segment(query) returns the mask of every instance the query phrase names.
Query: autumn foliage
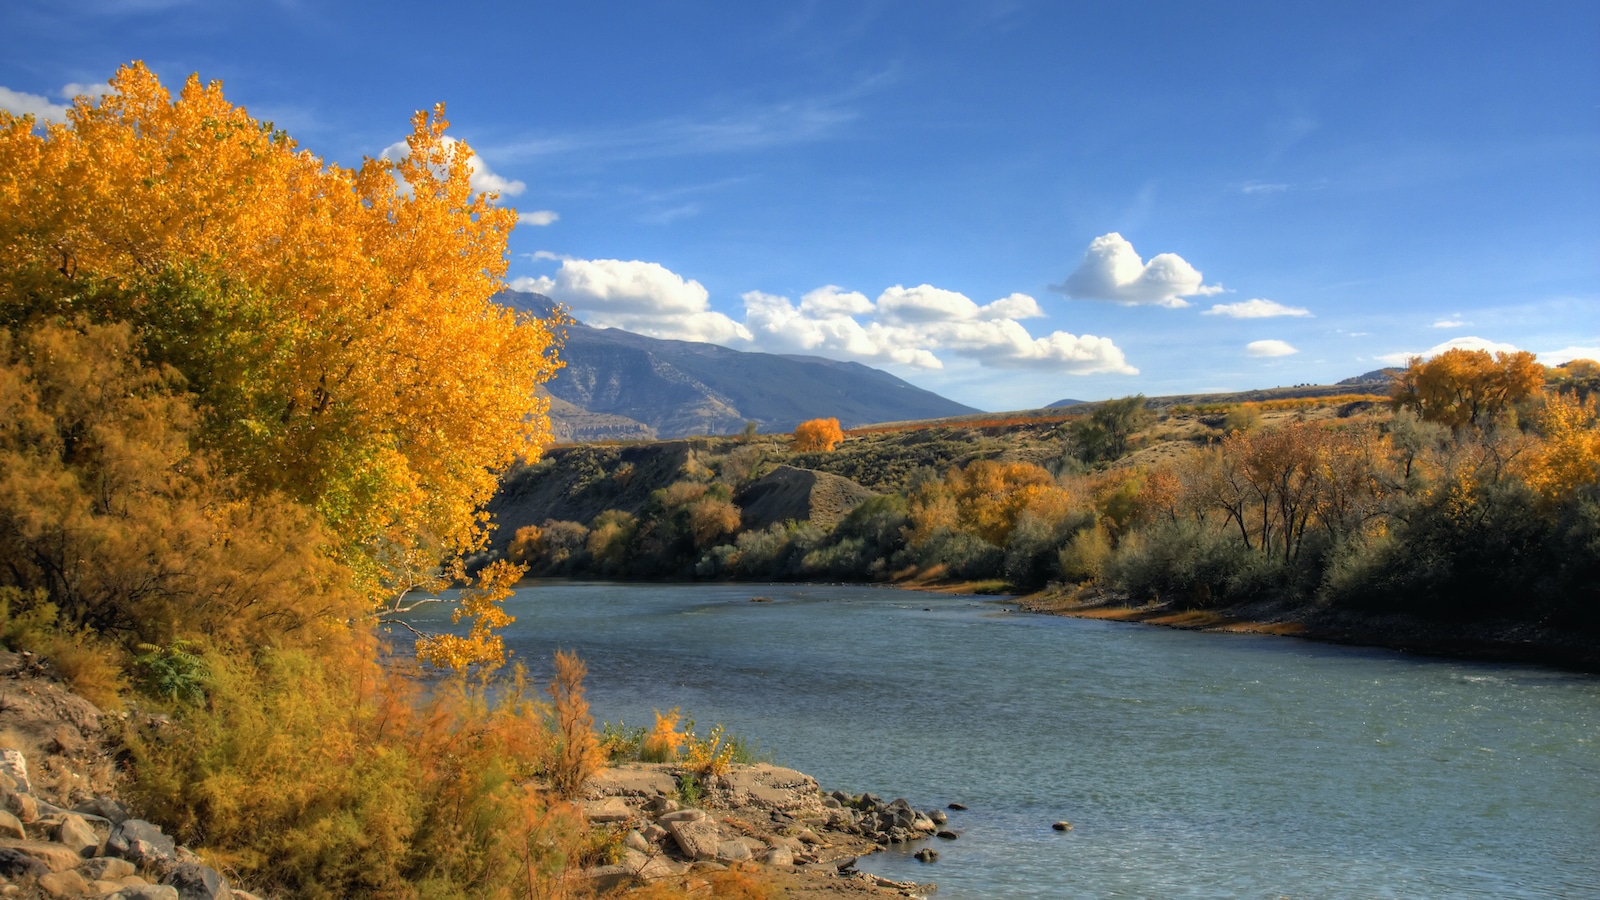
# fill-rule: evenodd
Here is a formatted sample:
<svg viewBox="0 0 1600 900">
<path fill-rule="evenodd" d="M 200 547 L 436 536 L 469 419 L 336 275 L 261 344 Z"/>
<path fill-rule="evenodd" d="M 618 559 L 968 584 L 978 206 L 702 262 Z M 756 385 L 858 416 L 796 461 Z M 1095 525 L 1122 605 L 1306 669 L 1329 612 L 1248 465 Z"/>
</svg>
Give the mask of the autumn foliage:
<svg viewBox="0 0 1600 900">
<path fill-rule="evenodd" d="M 355 170 L 325 163 L 194 77 L 173 97 L 142 64 L 121 69 L 104 99 L 79 98 L 63 125 L 0 114 L 0 645 L 42 652 L 107 707 L 132 693 L 166 715 L 129 720 L 124 797 L 237 879 L 276 895 L 314 897 L 572 896 L 565 870 L 594 862 L 584 817 L 564 802 L 599 760 L 576 656 L 559 655 L 547 705 L 536 698 L 520 666 L 504 671 L 505 600 L 524 568 L 494 561 L 467 578 L 466 558 L 487 546 L 486 501 L 513 460 L 537 458 L 548 438 L 546 408 L 535 388 L 556 370 L 559 321 L 536 319 L 495 305 L 515 212 L 470 188 L 471 149 L 447 136 L 442 107 L 413 117 L 404 160 L 368 160 Z M 412 631 L 410 612 L 458 584 L 449 634 Z M 427 678 L 384 645 L 394 636 L 450 677 Z"/>
<path fill-rule="evenodd" d="M 1393 406 L 1411 410 L 1425 420 L 1436 422 L 1455 429 L 1489 423 L 1511 405 L 1540 391 L 1546 375 L 1532 353 L 1524 351 L 1490 353 L 1484 350 L 1468 350 L 1456 348 L 1444 351 L 1430 359 L 1412 358 L 1407 367 L 1395 380 L 1392 395 Z"/>
<path fill-rule="evenodd" d="M 819 419 L 802 422 L 794 431 L 791 448 L 797 452 L 829 452 L 836 448 L 843 439 L 843 434 L 837 418 Z"/>
</svg>

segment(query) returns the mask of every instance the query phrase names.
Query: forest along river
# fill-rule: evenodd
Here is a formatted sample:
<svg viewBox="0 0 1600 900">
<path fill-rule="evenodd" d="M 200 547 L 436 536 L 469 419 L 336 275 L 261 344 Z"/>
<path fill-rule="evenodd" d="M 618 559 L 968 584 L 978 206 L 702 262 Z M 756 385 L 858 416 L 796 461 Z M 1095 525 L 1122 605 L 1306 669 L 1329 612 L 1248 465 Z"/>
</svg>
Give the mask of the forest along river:
<svg viewBox="0 0 1600 900">
<path fill-rule="evenodd" d="M 1543 669 L 1422 658 L 1276 637 L 1193 633 L 1146 626 L 1024 614 L 982 599 L 852 585 L 658 585 L 540 582 L 520 589 L 507 608 L 519 618 L 507 636 L 515 655 L 545 682 L 555 647 L 577 650 L 589 665 L 587 688 L 596 720 L 649 726 L 653 709 L 682 708 L 703 733 L 718 721 L 820 781 L 825 788 L 906 798 L 923 810 L 958 801 L 971 809 L 950 814 L 957 841 L 932 840 L 863 858 L 859 867 L 899 880 L 937 883 L 942 898 L 1113 897 L 1600 897 L 1600 678 Z M 934 846 L 941 858 L 927 865 L 909 856 L 918 846 Z M 1067 834 L 1051 830 L 1057 819 L 1075 824 Z"/>
</svg>

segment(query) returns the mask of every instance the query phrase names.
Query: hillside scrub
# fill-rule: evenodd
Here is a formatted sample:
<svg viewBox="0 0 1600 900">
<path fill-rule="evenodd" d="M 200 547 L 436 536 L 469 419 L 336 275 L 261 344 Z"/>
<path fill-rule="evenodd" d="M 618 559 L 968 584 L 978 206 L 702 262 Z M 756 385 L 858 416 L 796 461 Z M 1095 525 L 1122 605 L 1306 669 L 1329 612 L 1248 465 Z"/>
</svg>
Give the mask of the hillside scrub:
<svg viewBox="0 0 1600 900">
<path fill-rule="evenodd" d="M 1594 399 L 1580 400 L 1560 370 L 1549 370 L 1551 388 L 1488 407 L 1452 427 L 1415 414 L 1404 401 L 1391 414 L 1368 397 L 1218 405 L 1216 412 L 1152 412 L 1141 397 L 1112 402 L 1104 415 L 1001 429 L 879 428 L 851 435 L 829 454 L 801 453 L 777 443 L 701 447 L 696 464 L 738 491 L 776 465 L 813 466 L 823 471 L 877 473 L 869 484 L 880 492 L 831 529 L 803 521 L 736 532 L 708 549 L 681 542 L 665 558 L 648 559 L 667 547 L 636 541 L 610 555 L 609 575 L 660 574 L 757 580 L 1002 581 L 1015 591 L 1054 590 L 1209 610 L 1262 600 L 1458 621 L 1496 617 L 1592 630 L 1600 628 L 1600 437 Z M 1127 454 L 1085 465 L 1085 436 Z M 560 563 L 533 561 L 534 571 L 584 571 L 569 553 Z M 1144 422 L 1110 443 L 1100 436 L 1130 416 Z M 649 509 L 640 528 L 659 528 L 663 510 Z"/>
</svg>

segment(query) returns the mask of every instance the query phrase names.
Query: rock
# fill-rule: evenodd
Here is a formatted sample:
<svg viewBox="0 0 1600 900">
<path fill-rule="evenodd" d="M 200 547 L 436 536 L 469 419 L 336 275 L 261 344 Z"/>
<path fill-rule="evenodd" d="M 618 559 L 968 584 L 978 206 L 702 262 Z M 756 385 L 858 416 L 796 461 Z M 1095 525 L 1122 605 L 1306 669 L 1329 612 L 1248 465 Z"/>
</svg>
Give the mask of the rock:
<svg viewBox="0 0 1600 900">
<path fill-rule="evenodd" d="M 911 826 L 913 830 L 926 833 L 931 833 L 937 831 L 937 825 L 930 818 L 919 814 L 915 816 Z"/>
<path fill-rule="evenodd" d="M 585 796 L 592 798 L 611 796 L 631 796 L 651 798 L 659 796 L 676 794 L 678 787 L 676 781 L 672 775 L 660 769 L 617 767 L 598 771 L 584 786 Z"/>
<path fill-rule="evenodd" d="M 97 879 L 88 881 L 89 887 L 89 893 L 95 896 L 103 896 L 114 893 L 122 889 L 122 885 L 115 881 L 100 879 Z"/>
<path fill-rule="evenodd" d="M 0 800 L 0 805 L 13 814 L 24 824 L 36 821 L 39 817 L 38 802 L 33 796 L 18 791 L 6 790 Z"/>
<path fill-rule="evenodd" d="M 968 809 L 968 807 L 958 802 L 952 802 L 947 805 L 947 810 L 964 811 Z"/>
<path fill-rule="evenodd" d="M 700 821 L 708 818 L 708 814 L 700 809 L 689 808 L 674 811 L 660 816 L 658 822 L 664 826 L 675 822 L 691 822 Z"/>
<path fill-rule="evenodd" d="M 658 815 L 678 811 L 681 807 L 678 801 L 670 797 L 662 796 L 658 796 L 650 800 L 647 805 L 648 809 L 653 813 Z"/>
<path fill-rule="evenodd" d="M 795 837 L 802 843 L 810 845 L 819 845 L 823 844 L 822 839 L 809 828 L 802 829 L 796 833 Z"/>
<path fill-rule="evenodd" d="M 113 828 L 105 846 L 106 855 L 119 857 L 139 865 L 146 865 L 172 858 L 177 851 L 172 838 L 164 834 L 158 826 L 141 819 L 128 819 Z"/>
<path fill-rule="evenodd" d="M 625 836 L 623 840 L 624 847 L 642 853 L 649 853 L 652 848 L 650 843 L 638 830 L 630 830 Z"/>
<path fill-rule="evenodd" d="M 52 871 L 64 871 L 73 869 L 83 862 L 83 858 L 76 852 L 62 845 L 46 841 L 5 839 L 0 841 L 0 846 L 22 852 L 40 861 Z"/>
<path fill-rule="evenodd" d="M 748 805 L 760 808 L 793 811 L 804 807 L 821 792 L 814 778 L 795 770 L 770 764 L 760 763 L 733 769 L 722 779 L 735 805 Z"/>
<path fill-rule="evenodd" d="M 232 893 L 227 881 L 222 875 L 209 867 L 193 863 L 182 863 L 173 868 L 162 880 L 162 884 L 170 886 L 177 890 L 180 900 L 231 900 Z"/>
<path fill-rule="evenodd" d="M 659 844 L 669 836 L 669 832 L 662 826 L 654 823 L 651 823 L 645 827 L 642 833 L 646 841 L 651 844 Z"/>
<path fill-rule="evenodd" d="M 608 797 L 601 800 L 584 801 L 581 805 L 585 814 L 590 822 L 604 824 L 630 821 L 635 814 L 632 808 L 619 797 Z"/>
<path fill-rule="evenodd" d="M 675 862 L 656 852 L 644 853 L 625 848 L 620 864 L 629 870 L 635 878 L 647 881 L 680 875 L 688 870 L 689 864 Z"/>
<path fill-rule="evenodd" d="M 232 894 L 232 900 L 261 900 L 263 899 L 249 892 L 237 889 L 233 889 Z"/>
<path fill-rule="evenodd" d="M 716 823 L 702 812 L 698 819 L 673 819 L 663 823 L 686 857 L 694 861 L 712 860 L 717 858 L 722 838 L 721 832 Z M 686 810 L 682 812 L 701 812 Z"/>
<path fill-rule="evenodd" d="M 719 842 L 716 853 L 716 859 L 726 861 L 745 861 L 752 859 L 752 854 L 748 846 L 739 840 L 727 840 Z"/>
<path fill-rule="evenodd" d="M 620 864 L 593 867 L 583 870 L 582 874 L 597 892 L 606 893 L 616 890 L 630 883 L 633 879 L 632 871 Z"/>
<path fill-rule="evenodd" d="M 101 842 L 99 835 L 81 816 L 69 813 L 63 816 L 61 822 L 54 827 L 51 834 L 54 840 L 82 854 L 84 850 L 98 847 Z"/>
<path fill-rule="evenodd" d="M 105 900 L 181 900 L 177 889 L 169 885 L 142 885 L 126 887 L 110 896 Z"/>
<path fill-rule="evenodd" d="M 19 750 L 11 748 L 0 748 L 0 772 L 7 776 L 13 781 L 16 791 L 26 794 L 32 794 L 32 787 L 29 780 L 26 761 L 23 753 Z"/>
<path fill-rule="evenodd" d="M 80 897 L 89 892 L 90 888 L 88 881 L 76 871 L 68 870 L 67 871 L 55 872 L 39 877 L 37 884 L 40 889 L 50 896 L 72 898 Z"/>
<path fill-rule="evenodd" d="M 1067 821 L 1058 821 L 1052 824 L 1052 827 L 1055 831 L 1062 832 L 1072 831 L 1073 825 Z"/>
<path fill-rule="evenodd" d="M 839 809 L 843 808 L 843 804 L 835 797 L 830 796 L 824 798 L 822 801 L 824 808 L 831 809 Z"/>
<path fill-rule="evenodd" d="M 26 839 L 28 836 L 22 823 L 16 816 L 9 812 L 0 810 L 0 838 Z"/>
<path fill-rule="evenodd" d="M 95 797 L 75 805 L 73 811 L 78 813 L 103 819 L 114 826 L 130 818 L 126 810 L 116 801 L 103 797 Z"/>
<path fill-rule="evenodd" d="M 924 848 L 914 854 L 914 858 L 923 863 L 931 863 L 935 861 L 939 858 L 939 853 L 931 848 Z"/>
<path fill-rule="evenodd" d="M 946 830 L 941 830 L 936 833 L 936 837 L 947 840 L 956 840 L 959 836 L 957 832 Z"/>
<path fill-rule="evenodd" d="M 926 813 L 929 819 L 937 825 L 945 825 L 948 821 L 948 817 L 944 811 L 940 810 L 931 810 Z"/>
<path fill-rule="evenodd" d="M 36 858 L 17 849 L 9 848 L 0 848 L 0 875 L 7 878 L 36 877 L 49 874 L 51 870 L 48 865 Z"/>
<path fill-rule="evenodd" d="M 775 866 L 794 866 L 795 859 L 793 851 L 789 848 L 784 846 L 774 846 L 763 856 L 762 861 L 768 865 Z"/>
<path fill-rule="evenodd" d="M 131 862 L 115 857 L 98 857 L 84 861 L 77 869 L 88 878 L 111 881 L 115 881 L 136 874 L 136 868 Z"/>
</svg>

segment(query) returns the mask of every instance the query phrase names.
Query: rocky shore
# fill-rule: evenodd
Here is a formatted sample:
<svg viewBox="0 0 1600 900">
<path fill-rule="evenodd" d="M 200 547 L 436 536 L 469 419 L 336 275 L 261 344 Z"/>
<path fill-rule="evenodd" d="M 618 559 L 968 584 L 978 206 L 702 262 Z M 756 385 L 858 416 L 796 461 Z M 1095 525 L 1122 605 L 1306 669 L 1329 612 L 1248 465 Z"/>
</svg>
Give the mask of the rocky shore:
<svg viewBox="0 0 1600 900">
<path fill-rule="evenodd" d="M 617 842 L 613 863 L 576 873 L 598 891 L 663 880 L 691 892 L 705 887 L 715 872 L 742 867 L 781 886 L 786 896 L 806 900 L 854 897 L 926 897 L 936 885 L 899 882 L 857 871 L 856 860 L 889 845 L 935 838 L 956 839 L 943 810 L 917 810 L 905 801 L 824 791 L 810 775 L 770 764 L 734 765 L 720 775 L 688 780 L 676 765 L 635 763 L 601 770 L 587 782 L 579 804 L 592 825 L 611 831 Z M 151 823 L 132 817 L 119 798 L 114 734 L 130 713 L 106 713 L 55 680 L 48 663 L 29 654 L 0 651 L 0 900 L 115 898 L 119 900 L 258 900 Z M 931 846 L 921 851 L 924 861 L 938 858 Z"/>
<path fill-rule="evenodd" d="M 604 770 L 589 781 L 582 805 L 591 822 L 611 827 L 623 834 L 620 857 L 615 863 L 586 872 L 601 887 L 674 878 L 692 891 L 709 873 L 731 866 L 759 866 L 796 898 L 883 896 L 918 897 L 933 893 L 936 885 L 894 881 L 855 870 L 857 859 L 886 846 L 938 837 L 956 839 L 944 810 L 918 811 L 902 798 L 887 802 L 873 795 L 825 794 L 814 778 L 794 770 L 768 764 L 732 766 L 727 773 L 707 779 L 693 805 L 684 801 L 680 771 L 669 765 L 640 763 Z M 937 859 L 937 851 L 927 846 L 917 856 L 926 861 Z"/>
<path fill-rule="evenodd" d="M 150 822 L 131 817 L 117 798 L 114 756 L 103 722 L 107 714 L 48 677 L 48 667 L 30 654 L 0 652 L 0 898 L 117 898 L 121 900 L 257 900 L 254 894 L 233 888 L 227 879 Z"/>
</svg>

